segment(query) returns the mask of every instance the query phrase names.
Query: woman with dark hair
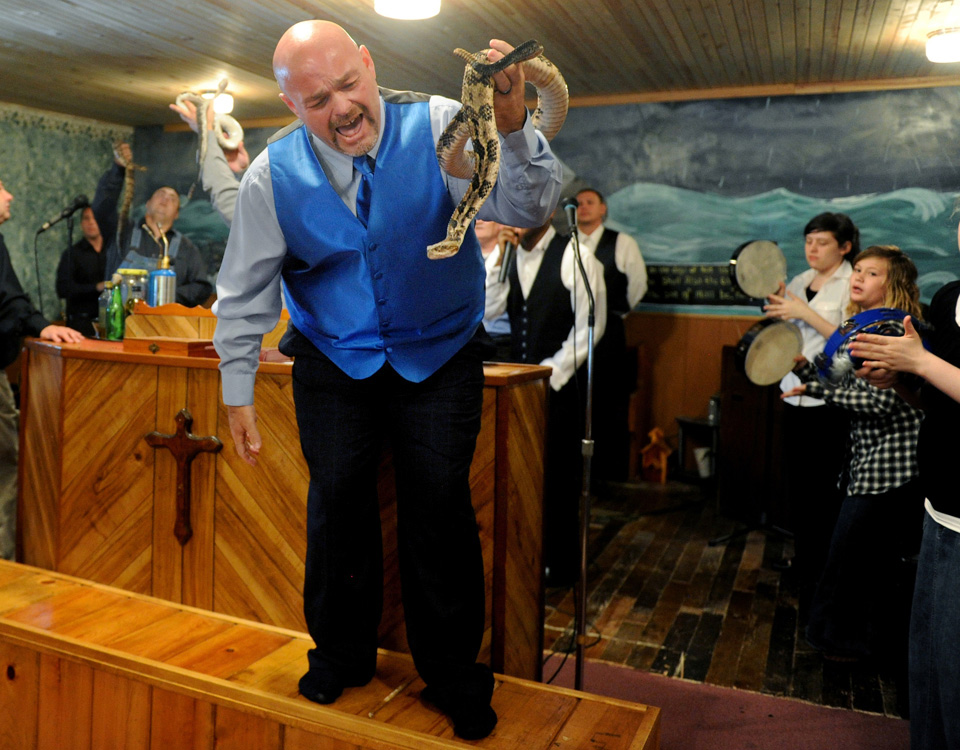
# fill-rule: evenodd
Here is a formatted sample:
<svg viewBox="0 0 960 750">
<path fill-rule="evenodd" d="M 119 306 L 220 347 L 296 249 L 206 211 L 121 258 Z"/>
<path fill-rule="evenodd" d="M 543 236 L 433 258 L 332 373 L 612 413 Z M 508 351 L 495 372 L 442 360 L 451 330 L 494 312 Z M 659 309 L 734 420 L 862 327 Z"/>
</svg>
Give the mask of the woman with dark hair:
<svg viewBox="0 0 960 750">
<path fill-rule="evenodd" d="M 844 462 L 849 425 L 847 416 L 838 409 L 824 408 L 824 400 L 800 394 L 785 399 L 783 427 L 783 473 L 786 511 L 795 541 L 795 565 L 800 586 L 801 611 L 803 616 L 825 563 L 833 530 L 844 494 L 836 484 Z M 764 309 L 767 317 L 791 320 L 800 328 L 803 340 L 802 355 L 811 362 L 823 349 L 827 339 L 843 321 L 850 296 L 851 258 L 859 253 L 859 230 L 846 214 L 826 212 L 816 216 L 804 227 L 805 255 L 809 268 L 796 276 L 777 294 L 770 296 Z M 785 394 L 802 384 L 792 371 L 782 379 L 780 387 Z"/>
</svg>

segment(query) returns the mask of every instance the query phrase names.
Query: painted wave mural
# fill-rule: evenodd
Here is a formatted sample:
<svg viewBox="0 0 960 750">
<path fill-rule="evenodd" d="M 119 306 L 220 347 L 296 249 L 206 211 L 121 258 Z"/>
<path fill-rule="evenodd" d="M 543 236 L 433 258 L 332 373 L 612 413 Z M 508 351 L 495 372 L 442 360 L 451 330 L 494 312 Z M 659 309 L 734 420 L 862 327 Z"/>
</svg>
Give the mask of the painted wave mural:
<svg viewBox="0 0 960 750">
<path fill-rule="evenodd" d="M 809 219 L 824 211 L 847 213 L 861 230 L 861 247 L 877 244 L 895 244 L 907 252 L 917 265 L 922 299 L 927 302 L 942 284 L 960 278 L 960 255 L 958 251 L 956 206 L 960 193 L 945 193 L 922 188 L 905 188 L 883 193 L 833 198 L 814 198 L 779 189 L 748 197 L 729 197 L 641 181 L 608 196 L 609 227 L 631 234 L 637 239 L 647 263 L 669 265 L 726 263 L 739 245 L 750 240 L 769 239 L 779 243 L 787 260 L 789 278 L 806 269 L 802 232 Z"/>
</svg>

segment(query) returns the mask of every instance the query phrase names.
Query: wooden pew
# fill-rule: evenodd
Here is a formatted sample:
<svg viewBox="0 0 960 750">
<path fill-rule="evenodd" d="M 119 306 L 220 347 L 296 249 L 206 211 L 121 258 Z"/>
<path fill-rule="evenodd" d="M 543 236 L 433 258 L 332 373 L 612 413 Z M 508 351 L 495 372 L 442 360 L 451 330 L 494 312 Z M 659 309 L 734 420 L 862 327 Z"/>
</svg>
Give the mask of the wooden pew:
<svg viewBox="0 0 960 750">
<path fill-rule="evenodd" d="M 418 698 L 423 686 L 408 656 L 381 650 L 376 678 L 364 688 L 350 688 L 331 706 L 318 706 L 297 695 L 297 681 L 304 668 L 310 641 L 306 634 L 188 607 L 20 564 L 0 561 L 0 745 L 4 750 L 87 749 L 162 750 L 346 750 L 400 748 L 439 750 L 470 746 L 454 737 L 449 719 Z M 472 745 L 499 750 L 596 749 L 599 736 L 605 749 L 656 750 L 659 746 L 659 709 L 498 675 L 492 704 L 501 719 L 492 736 Z"/>
</svg>

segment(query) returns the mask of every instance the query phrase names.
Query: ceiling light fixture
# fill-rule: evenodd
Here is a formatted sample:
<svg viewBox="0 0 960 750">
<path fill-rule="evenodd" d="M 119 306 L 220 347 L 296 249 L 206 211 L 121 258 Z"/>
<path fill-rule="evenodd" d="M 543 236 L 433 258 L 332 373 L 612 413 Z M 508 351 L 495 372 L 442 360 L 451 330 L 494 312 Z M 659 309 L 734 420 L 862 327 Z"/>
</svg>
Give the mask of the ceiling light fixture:
<svg viewBox="0 0 960 750">
<path fill-rule="evenodd" d="M 234 107 L 234 99 L 232 95 L 227 93 L 218 93 L 217 90 L 207 90 L 200 93 L 204 99 L 213 99 L 213 104 L 214 112 L 218 114 L 228 114 L 232 112 Z"/>
<path fill-rule="evenodd" d="M 929 32 L 926 44 L 926 55 L 929 61 L 937 63 L 947 63 L 960 62 L 960 27 L 948 27 Z"/>
<path fill-rule="evenodd" d="M 437 15 L 440 10 L 441 0 L 375 0 L 374 7 L 378 14 L 391 18 L 403 20 L 417 20 L 429 18 Z"/>
</svg>

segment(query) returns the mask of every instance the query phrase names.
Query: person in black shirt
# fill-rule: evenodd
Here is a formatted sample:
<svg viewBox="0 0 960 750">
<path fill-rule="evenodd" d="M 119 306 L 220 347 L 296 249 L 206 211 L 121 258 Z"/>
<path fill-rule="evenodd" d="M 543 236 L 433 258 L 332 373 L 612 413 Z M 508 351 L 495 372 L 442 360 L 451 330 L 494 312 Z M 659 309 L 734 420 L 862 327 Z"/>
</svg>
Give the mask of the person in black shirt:
<svg viewBox="0 0 960 750">
<path fill-rule="evenodd" d="M 66 300 L 66 324 L 91 338 L 94 334 L 93 322 L 98 316 L 98 297 L 104 288 L 106 257 L 103 238 L 93 208 L 87 207 L 82 211 L 81 222 L 82 239 L 63 252 L 57 269 L 56 288 L 58 296 Z"/>
<path fill-rule="evenodd" d="M 894 387 L 906 401 L 922 405 L 924 412 L 917 448 L 921 484 L 925 501 L 921 548 L 918 556 L 910 624 L 909 687 L 911 749 L 940 749 L 960 747 L 960 730 L 955 711 L 960 699 L 960 677 L 957 667 L 960 650 L 960 496 L 956 489 L 957 427 L 960 413 L 960 280 L 947 283 L 933 296 L 926 317 L 928 327 L 922 340 L 911 317 L 904 320 L 905 334 L 901 337 L 860 333 L 850 348 L 851 355 L 865 360 L 857 374 L 878 387 Z M 910 373 L 924 378 L 918 393 L 909 379 L 904 380 L 900 373 Z"/>
<path fill-rule="evenodd" d="M 14 362 L 19 352 L 20 338 L 24 335 L 36 336 L 53 341 L 77 343 L 84 339 L 80 333 L 69 328 L 51 324 L 32 304 L 20 285 L 2 235 L 0 235 L 0 559 L 13 559 L 15 548 L 18 442 L 18 414 L 13 394 L 4 369 Z M 0 180 L 0 225 L 10 218 L 10 208 L 13 198 Z"/>
<path fill-rule="evenodd" d="M 128 227 L 123 233 L 119 248 L 116 235 L 119 219 L 117 206 L 123 186 L 125 175 L 124 161 L 118 157 L 99 181 L 93 204 L 105 241 L 106 268 L 104 278 L 108 278 L 119 268 L 141 268 L 149 271 L 155 269 L 164 249 L 160 231 L 166 238 L 171 265 L 176 274 L 176 302 L 189 307 L 201 305 L 208 300 L 213 291 L 213 286 L 207 279 L 205 262 L 196 246 L 184 235 L 172 227 L 179 215 L 180 196 L 174 188 L 167 186 L 159 187 L 146 203 L 144 220 Z M 132 163 L 132 154 L 127 143 L 118 148 L 126 158 L 126 163 Z"/>
</svg>

